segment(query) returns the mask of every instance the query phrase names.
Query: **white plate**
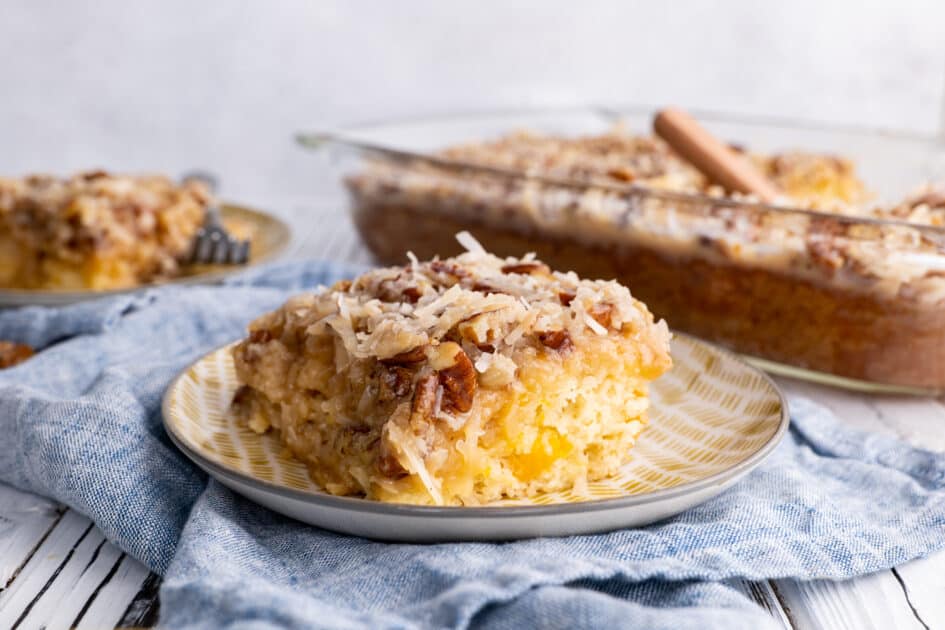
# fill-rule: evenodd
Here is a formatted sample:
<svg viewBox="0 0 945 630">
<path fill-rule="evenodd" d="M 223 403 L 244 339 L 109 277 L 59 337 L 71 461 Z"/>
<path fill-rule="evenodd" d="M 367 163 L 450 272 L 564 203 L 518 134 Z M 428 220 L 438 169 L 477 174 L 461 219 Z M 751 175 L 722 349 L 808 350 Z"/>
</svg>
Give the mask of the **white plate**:
<svg viewBox="0 0 945 630">
<path fill-rule="evenodd" d="M 252 236 L 250 259 L 247 265 L 232 266 L 224 265 L 200 265 L 184 269 L 184 275 L 162 283 L 153 283 L 131 288 L 99 291 L 91 290 L 80 291 L 26 290 L 0 288 L 0 307 L 39 306 L 61 306 L 91 299 L 136 292 L 164 284 L 186 285 L 214 283 L 252 266 L 271 260 L 283 252 L 290 242 L 290 231 L 288 226 L 280 220 L 268 214 L 252 209 L 227 204 L 221 206 L 221 217 L 224 223 L 238 223 L 242 230 Z"/>
<path fill-rule="evenodd" d="M 548 493 L 529 500 L 505 501 L 482 507 L 439 507 L 393 504 L 327 494 L 309 479 L 305 466 L 290 456 L 272 433 L 260 436 L 234 420 L 227 409 L 238 386 L 229 347 L 217 349 L 187 368 L 168 388 L 163 405 L 165 427 L 174 442 L 194 462 L 231 489 L 266 507 L 304 522 L 339 532 L 378 539 L 416 542 L 507 539 L 596 533 L 644 525 L 679 513 L 721 493 L 761 463 L 783 438 L 789 423 L 788 408 L 779 390 L 768 377 L 728 352 L 680 334 L 673 341 L 674 368 L 653 384 L 651 422 L 638 439 L 632 458 L 615 477 L 590 484 L 586 492 Z"/>
</svg>

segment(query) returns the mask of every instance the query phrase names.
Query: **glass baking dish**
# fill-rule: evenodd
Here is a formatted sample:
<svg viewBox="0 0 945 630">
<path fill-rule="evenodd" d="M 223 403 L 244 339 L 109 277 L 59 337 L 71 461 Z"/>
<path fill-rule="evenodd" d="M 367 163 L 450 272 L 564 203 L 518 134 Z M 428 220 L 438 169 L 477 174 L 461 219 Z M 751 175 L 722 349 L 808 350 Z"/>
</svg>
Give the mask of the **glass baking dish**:
<svg viewBox="0 0 945 630">
<path fill-rule="evenodd" d="M 671 326 L 752 357 L 769 370 L 855 387 L 929 393 L 945 391 L 945 228 L 896 221 L 862 218 L 646 188 L 630 184 L 569 181 L 436 158 L 433 151 L 451 144 L 491 138 L 520 129 L 566 135 L 608 131 L 618 120 L 633 132 L 649 132 L 651 112 L 588 109 L 584 110 L 519 112 L 431 118 L 345 130 L 344 136 L 302 135 L 302 144 L 319 147 L 339 170 L 354 222 L 366 245 L 381 263 L 402 264 L 409 249 L 421 258 L 453 255 L 462 251 L 453 234 L 465 228 L 494 253 L 504 256 L 532 251 L 554 268 L 599 278 L 617 278 Z M 944 147 L 933 139 L 854 129 L 830 129 L 699 114 L 699 119 L 719 137 L 761 151 L 800 149 L 838 154 L 856 161 L 861 176 L 881 200 L 898 200 L 921 182 L 945 179 Z"/>
</svg>

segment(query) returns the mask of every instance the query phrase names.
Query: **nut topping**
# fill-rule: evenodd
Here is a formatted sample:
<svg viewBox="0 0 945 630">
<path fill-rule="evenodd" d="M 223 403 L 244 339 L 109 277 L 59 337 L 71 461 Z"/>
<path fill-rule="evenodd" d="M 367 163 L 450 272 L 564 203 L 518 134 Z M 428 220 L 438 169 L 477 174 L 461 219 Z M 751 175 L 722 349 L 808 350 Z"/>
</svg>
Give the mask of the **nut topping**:
<svg viewBox="0 0 945 630">
<path fill-rule="evenodd" d="M 386 439 L 381 439 L 377 458 L 375 464 L 379 472 L 385 476 L 394 479 L 402 478 L 408 474 L 396 457 L 391 451 Z"/>
<path fill-rule="evenodd" d="M 602 326 L 606 328 L 610 328 L 612 323 L 612 318 L 614 307 L 612 304 L 600 303 L 594 305 L 589 312 L 590 316 Z"/>
<path fill-rule="evenodd" d="M 273 337 L 271 332 L 267 329 L 259 329 L 251 332 L 249 336 L 250 343 L 266 343 L 270 341 Z"/>
<path fill-rule="evenodd" d="M 385 402 L 405 396 L 409 393 L 412 385 L 413 372 L 408 368 L 397 366 L 382 366 L 379 372 L 378 401 Z"/>
<path fill-rule="evenodd" d="M 425 418 L 430 418 L 433 414 L 436 400 L 438 381 L 436 374 L 430 373 L 420 378 L 417 383 L 411 407 L 411 412 L 412 416 L 418 415 Z"/>
<path fill-rule="evenodd" d="M 541 332 L 538 335 L 539 341 L 545 346 L 562 353 L 570 351 L 573 346 L 569 333 L 565 330 Z"/>
<path fill-rule="evenodd" d="M 474 396 L 478 386 L 475 368 L 468 355 L 461 348 L 454 356 L 455 364 L 439 371 L 439 381 L 444 391 L 442 402 L 445 410 L 450 411 L 465 412 L 471 409 Z"/>
<path fill-rule="evenodd" d="M 412 349 L 384 359 L 380 359 L 380 362 L 386 365 L 392 365 L 409 366 L 421 363 L 426 360 L 426 354 L 423 347 L 418 346 Z"/>
<path fill-rule="evenodd" d="M 524 274 L 528 275 L 534 273 L 551 274 L 549 267 L 543 263 L 530 261 L 521 261 L 521 262 L 505 265 L 501 267 L 501 272 L 508 274 Z"/>
<path fill-rule="evenodd" d="M 23 362 L 34 355 L 34 350 L 28 345 L 7 341 L 0 341 L 0 369 L 8 368 Z"/>
</svg>

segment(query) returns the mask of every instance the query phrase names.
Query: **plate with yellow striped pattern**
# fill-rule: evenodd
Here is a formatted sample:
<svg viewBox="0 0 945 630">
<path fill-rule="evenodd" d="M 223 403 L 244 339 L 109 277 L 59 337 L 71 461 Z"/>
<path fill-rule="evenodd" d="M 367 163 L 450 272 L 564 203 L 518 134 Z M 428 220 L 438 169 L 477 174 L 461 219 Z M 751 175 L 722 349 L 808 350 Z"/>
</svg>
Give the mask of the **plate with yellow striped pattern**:
<svg viewBox="0 0 945 630">
<path fill-rule="evenodd" d="M 328 494 L 309 478 L 305 466 L 287 452 L 274 434 L 259 435 L 235 420 L 227 411 L 238 384 L 229 347 L 217 349 L 187 368 L 168 388 L 163 405 L 165 427 L 174 442 L 193 461 L 225 485 L 256 502 L 301 521 L 335 531 L 372 538 L 404 541 L 495 540 L 594 533 L 644 525 L 682 512 L 724 491 L 761 463 L 783 438 L 789 423 L 787 404 L 776 385 L 762 372 L 726 351 L 678 333 L 671 348 L 675 367 L 652 384 L 650 422 L 636 442 L 629 462 L 613 477 L 589 484 L 586 490 L 549 493 L 533 498 L 472 507 L 443 507 L 394 504 Z"/>
</svg>

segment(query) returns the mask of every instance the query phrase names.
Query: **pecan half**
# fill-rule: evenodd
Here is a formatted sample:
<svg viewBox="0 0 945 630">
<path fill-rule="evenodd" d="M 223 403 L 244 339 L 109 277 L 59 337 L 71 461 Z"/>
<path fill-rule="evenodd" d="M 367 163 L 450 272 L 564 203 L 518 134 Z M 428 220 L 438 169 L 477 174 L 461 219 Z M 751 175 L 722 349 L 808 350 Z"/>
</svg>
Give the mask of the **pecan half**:
<svg viewBox="0 0 945 630">
<path fill-rule="evenodd" d="M 466 353 L 460 349 L 454 357 L 454 365 L 438 371 L 439 381 L 444 390 L 442 404 L 445 410 L 450 411 L 466 412 L 471 409 L 474 396 L 478 386 L 475 368 L 472 362 Z"/>
<path fill-rule="evenodd" d="M 410 350 L 405 351 L 384 359 L 379 359 L 380 363 L 387 365 L 392 365 L 409 366 L 421 363 L 426 360 L 426 354 L 423 346 L 418 346 Z"/>
<path fill-rule="evenodd" d="M 565 330 L 552 331 L 540 332 L 538 334 L 539 341 L 545 346 L 562 353 L 568 352 L 574 347 L 569 333 Z"/>
<path fill-rule="evenodd" d="M 405 396 L 409 393 L 412 385 L 413 372 L 408 368 L 397 366 L 381 366 L 378 376 L 378 401 L 385 402 Z"/>
<path fill-rule="evenodd" d="M 508 264 L 501 267 L 501 272 L 508 274 L 530 274 L 535 273 L 550 274 L 550 270 L 548 266 L 543 263 L 530 261 L 523 261 L 523 262 Z"/>
</svg>

